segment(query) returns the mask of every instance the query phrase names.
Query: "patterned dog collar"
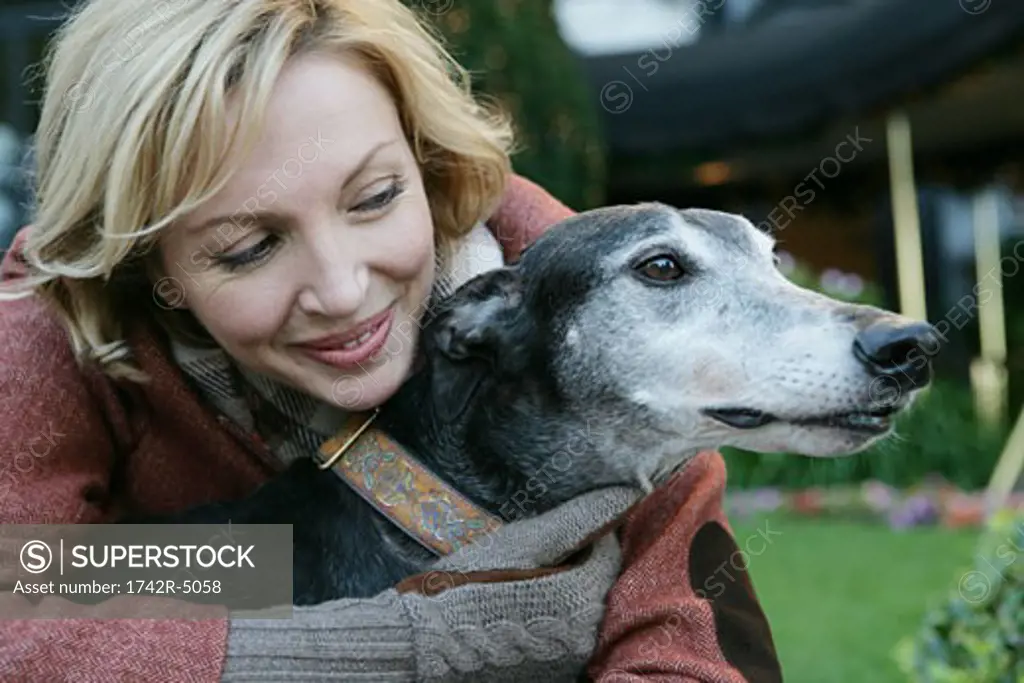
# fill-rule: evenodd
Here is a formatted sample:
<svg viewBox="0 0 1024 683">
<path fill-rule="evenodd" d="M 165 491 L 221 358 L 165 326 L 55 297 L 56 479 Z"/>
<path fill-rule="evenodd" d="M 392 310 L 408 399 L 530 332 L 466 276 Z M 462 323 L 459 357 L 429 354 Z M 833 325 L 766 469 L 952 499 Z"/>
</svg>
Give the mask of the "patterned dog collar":
<svg viewBox="0 0 1024 683">
<path fill-rule="evenodd" d="M 502 521 L 473 503 L 428 469 L 398 443 L 371 425 L 380 411 L 376 409 L 370 412 L 351 415 L 342 430 L 320 446 L 317 459 L 320 469 L 331 469 L 371 505 L 411 537 L 438 556 L 445 556 L 473 540 L 477 536 L 491 532 L 501 526 Z"/>
</svg>

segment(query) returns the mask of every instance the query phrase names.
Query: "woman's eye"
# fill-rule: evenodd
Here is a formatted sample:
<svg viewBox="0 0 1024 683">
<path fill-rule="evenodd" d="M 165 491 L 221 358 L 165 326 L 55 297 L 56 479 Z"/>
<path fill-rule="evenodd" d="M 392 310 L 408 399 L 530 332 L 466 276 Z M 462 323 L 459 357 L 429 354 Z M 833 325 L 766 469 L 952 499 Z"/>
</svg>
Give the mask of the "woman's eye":
<svg viewBox="0 0 1024 683">
<path fill-rule="evenodd" d="M 637 271 L 652 280 L 663 282 L 678 280 L 684 275 L 684 269 L 674 257 L 666 255 L 659 255 L 646 260 L 637 266 Z"/>
<path fill-rule="evenodd" d="M 401 180 L 395 179 L 389 184 L 387 188 L 377 193 L 356 205 L 354 209 L 360 212 L 370 212 L 377 211 L 384 208 L 392 202 L 404 191 L 405 187 Z"/>
<path fill-rule="evenodd" d="M 254 264 L 261 261 L 266 258 L 273 249 L 276 243 L 277 238 L 272 235 L 265 238 L 255 245 L 239 252 L 228 254 L 221 254 L 217 256 L 217 261 L 231 272 L 246 266 Z"/>
</svg>

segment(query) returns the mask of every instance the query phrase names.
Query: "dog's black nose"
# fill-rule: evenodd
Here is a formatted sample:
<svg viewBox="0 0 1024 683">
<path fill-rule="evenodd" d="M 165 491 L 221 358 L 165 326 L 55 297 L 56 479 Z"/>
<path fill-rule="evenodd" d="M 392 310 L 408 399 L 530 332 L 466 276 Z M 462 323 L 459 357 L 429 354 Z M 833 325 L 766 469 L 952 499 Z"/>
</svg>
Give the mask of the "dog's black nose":
<svg viewBox="0 0 1024 683">
<path fill-rule="evenodd" d="M 903 386 L 923 386 L 930 381 L 932 373 L 931 358 L 939 349 L 932 326 L 923 322 L 905 322 L 898 319 L 882 319 L 871 324 L 857 334 L 854 341 L 854 354 L 872 374 L 893 377 Z"/>
</svg>

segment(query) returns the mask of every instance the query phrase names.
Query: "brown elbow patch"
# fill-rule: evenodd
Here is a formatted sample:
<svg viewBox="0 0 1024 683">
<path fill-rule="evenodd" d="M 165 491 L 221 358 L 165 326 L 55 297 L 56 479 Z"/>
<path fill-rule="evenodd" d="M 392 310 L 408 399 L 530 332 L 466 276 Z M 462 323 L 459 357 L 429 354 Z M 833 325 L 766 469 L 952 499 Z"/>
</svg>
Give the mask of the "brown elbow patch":
<svg viewBox="0 0 1024 683">
<path fill-rule="evenodd" d="M 715 521 L 709 521 L 700 528 L 694 538 L 689 555 L 689 574 L 691 586 L 697 595 L 707 600 L 713 612 L 718 643 L 725 659 L 751 683 L 774 683 L 783 681 L 782 672 L 767 619 L 757 599 L 746 569 L 744 556 L 727 530 Z"/>
</svg>

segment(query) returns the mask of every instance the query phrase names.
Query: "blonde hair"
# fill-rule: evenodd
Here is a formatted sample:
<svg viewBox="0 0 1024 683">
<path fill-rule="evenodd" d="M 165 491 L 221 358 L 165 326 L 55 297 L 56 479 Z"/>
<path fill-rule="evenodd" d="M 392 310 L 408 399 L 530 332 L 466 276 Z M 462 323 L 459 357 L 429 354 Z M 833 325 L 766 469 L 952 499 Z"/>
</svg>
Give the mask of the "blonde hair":
<svg viewBox="0 0 1024 683">
<path fill-rule="evenodd" d="M 37 136 L 37 209 L 24 252 L 31 274 L 3 295 L 7 300 L 36 293 L 55 309 L 67 329 L 78 362 L 95 361 L 110 376 L 146 381 L 123 337 L 127 317 L 148 312 L 173 335 L 198 325 L 187 312 L 160 310 L 151 294 L 156 235 L 216 193 L 228 181 L 235 149 L 245 149 L 259 139 L 265 107 L 277 76 L 289 58 L 312 51 L 356 55 L 392 94 L 406 134 L 421 168 L 439 244 L 447 245 L 497 208 L 508 176 L 513 131 L 505 114 L 472 96 L 469 77 L 446 50 L 438 34 L 398 0 L 91 0 L 80 7 L 58 31 L 46 64 L 46 87 Z M 240 96 L 238 125 L 230 129 L 226 109 L 229 97 Z"/>
</svg>

